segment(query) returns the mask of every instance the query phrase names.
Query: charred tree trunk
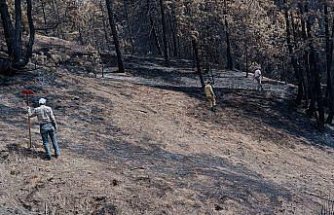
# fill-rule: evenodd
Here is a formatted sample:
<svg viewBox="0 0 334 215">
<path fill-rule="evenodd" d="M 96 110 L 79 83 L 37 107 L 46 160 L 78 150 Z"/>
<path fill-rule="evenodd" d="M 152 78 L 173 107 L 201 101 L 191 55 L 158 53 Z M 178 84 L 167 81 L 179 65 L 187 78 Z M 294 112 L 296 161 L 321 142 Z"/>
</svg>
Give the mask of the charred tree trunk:
<svg viewBox="0 0 334 215">
<path fill-rule="evenodd" d="M 311 77 L 309 57 L 310 53 L 308 49 L 305 49 L 304 52 L 303 56 L 304 64 L 304 70 L 306 74 L 306 80 L 304 83 L 304 91 L 306 98 L 307 104 L 305 105 L 310 107 L 307 111 L 308 116 L 312 116 L 315 110 L 314 101 L 314 94 L 312 90 L 313 81 Z M 307 15 L 307 11 L 304 11 L 304 4 L 300 2 L 298 5 L 300 13 L 301 27 L 301 33 L 304 43 L 308 43 L 309 32 L 309 28 L 306 27 L 306 22 L 304 16 L 306 12 Z M 311 100 L 310 105 L 308 105 L 309 101 L 310 100 Z M 309 10 L 306 6 L 305 10 Z"/>
<path fill-rule="evenodd" d="M 27 46 L 26 54 L 25 59 L 25 64 L 28 64 L 29 60 L 32 56 L 33 45 L 35 40 L 35 28 L 32 16 L 32 1 L 30 0 L 26 0 L 27 6 L 27 13 L 29 28 L 29 40 Z"/>
<path fill-rule="evenodd" d="M 313 112 L 316 112 L 315 103 L 317 103 L 318 117 L 316 114 L 317 124 L 319 129 L 322 130 L 324 129 L 324 115 L 323 98 L 321 88 L 321 81 L 320 74 L 318 68 L 317 61 L 318 63 L 318 54 L 315 49 L 313 43 L 314 36 L 312 32 L 313 23 L 312 22 L 312 14 L 308 14 L 309 10 L 308 7 L 308 3 L 306 2 L 304 6 L 304 12 L 308 15 L 307 19 L 306 24 L 307 33 L 309 41 L 308 42 L 309 52 L 309 56 L 308 60 L 309 60 L 310 71 L 311 93 L 311 100 L 310 109 L 309 107 L 310 114 L 313 114 Z"/>
<path fill-rule="evenodd" d="M 14 54 L 14 46 L 13 48 L 14 40 L 14 27 L 11 21 L 11 18 L 9 13 L 8 6 L 6 0 L 0 0 L 0 10 L 1 18 L 4 30 L 4 34 L 6 42 L 7 48 L 7 52 L 10 59 L 12 59 Z"/>
<path fill-rule="evenodd" d="M 152 16 L 150 14 L 150 17 L 151 31 L 153 38 L 154 42 L 157 49 L 159 55 L 161 56 L 162 54 L 162 50 L 161 45 L 159 39 L 159 38 L 155 25 L 154 21 Z"/>
<path fill-rule="evenodd" d="M 106 4 L 108 12 L 109 18 L 109 22 L 111 27 L 112 33 L 113 38 L 116 52 L 117 56 L 119 72 L 124 72 L 124 67 L 122 54 L 120 49 L 120 45 L 118 35 L 115 21 L 113 11 L 113 4 L 111 0 L 106 0 Z"/>
<path fill-rule="evenodd" d="M 127 29 L 127 39 L 129 42 L 131 47 L 130 48 L 130 53 L 134 54 L 134 48 L 135 48 L 132 36 L 132 29 L 129 17 L 129 0 L 123 0 L 124 8 L 125 17 L 126 21 Z"/>
<path fill-rule="evenodd" d="M 178 48 L 178 44 L 176 30 L 174 29 L 172 30 L 173 46 L 173 56 L 176 57 L 178 56 L 178 51 L 179 53 Z"/>
<path fill-rule="evenodd" d="M 111 42 L 109 38 L 108 32 L 108 28 L 106 22 L 105 18 L 106 20 L 104 9 L 102 2 L 101 0 L 100 2 L 100 6 L 102 17 L 102 21 L 104 32 L 105 44 L 107 48 L 108 51 L 111 52 L 111 47 L 110 49 L 111 45 L 110 46 Z"/>
<path fill-rule="evenodd" d="M 307 100 L 308 96 L 305 82 L 304 73 L 302 67 L 301 68 L 299 57 L 296 57 L 295 55 L 295 64 L 297 71 L 295 70 L 296 77 L 298 81 L 298 92 L 296 100 L 296 104 L 298 105 L 301 104 L 302 100 L 305 99 Z M 292 11 L 290 14 L 291 19 L 291 23 L 293 39 L 293 46 L 295 50 L 298 49 L 298 42 L 300 39 L 300 35 L 297 34 L 297 28 L 296 24 L 294 20 L 295 19 Z M 301 97 L 301 98 L 299 97 L 300 95 Z M 291 56 L 291 51 L 290 54 Z M 297 75 L 298 73 L 298 77 Z"/>
<path fill-rule="evenodd" d="M 82 34 L 82 30 L 80 24 L 78 24 L 78 31 L 79 35 L 78 40 L 80 44 L 80 45 L 84 45 L 84 42 Z"/>
<path fill-rule="evenodd" d="M 21 0 L 15 0 L 15 26 L 14 37 L 14 41 L 13 48 L 14 46 L 13 64 L 15 68 L 20 68 L 22 63 L 22 37 L 21 39 L 22 33 L 22 13 Z"/>
<path fill-rule="evenodd" d="M 21 0 L 15 0 L 15 29 L 11 21 L 10 15 L 8 10 L 8 6 L 6 0 L 0 0 L 0 9 L 1 19 L 3 24 L 5 37 L 7 46 L 7 51 L 9 59 L 11 65 L 10 67 L 15 70 L 20 69 L 27 65 L 32 55 L 32 48 L 34 43 L 35 35 L 35 30 L 33 21 L 32 16 L 32 4 L 31 0 L 26 0 L 27 6 L 27 15 L 29 27 L 29 39 L 26 48 L 26 54 L 23 53 L 22 38 L 22 11 Z M 5 64 L 8 65 L 8 63 Z"/>
<path fill-rule="evenodd" d="M 204 89 L 205 85 L 205 83 L 204 79 L 201 69 L 201 67 L 199 53 L 198 46 L 198 42 L 196 37 L 193 37 L 192 40 L 192 44 L 194 52 L 195 62 L 196 60 L 197 73 L 199 76 L 202 88 Z"/>
<path fill-rule="evenodd" d="M 288 9 L 286 5 L 286 0 L 284 0 L 284 4 L 285 10 L 284 8 L 284 13 L 286 24 L 286 39 L 288 47 L 289 55 L 290 53 L 291 60 L 298 83 L 298 92 L 296 100 L 296 104 L 299 105 L 301 104 L 303 97 L 304 92 L 303 91 L 303 84 L 302 77 L 298 68 L 296 57 L 294 55 L 293 46 L 291 40 L 291 36 L 290 23 Z"/>
<path fill-rule="evenodd" d="M 180 53 L 179 46 L 179 38 L 177 32 L 178 34 L 178 25 L 177 21 L 176 8 L 177 6 L 175 2 L 174 2 L 171 7 L 171 27 L 173 43 L 173 55 L 174 57 L 178 57 Z"/>
<path fill-rule="evenodd" d="M 227 19 L 225 19 L 225 25 L 226 37 L 227 53 L 226 52 L 227 58 L 227 68 L 231 70 L 232 70 L 234 66 L 233 65 L 233 60 L 231 50 L 231 45 L 229 32 L 229 28 Z"/>
<path fill-rule="evenodd" d="M 224 20 L 225 34 L 227 50 L 226 49 L 227 65 L 227 69 L 228 69 L 232 70 L 234 66 L 233 65 L 233 61 L 232 52 L 231 43 L 230 39 L 229 26 L 227 18 L 227 4 L 226 0 L 224 0 L 224 16 L 225 16 Z"/>
<path fill-rule="evenodd" d="M 248 45 L 245 39 L 244 44 L 244 48 L 245 54 L 244 52 L 245 58 L 245 65 L 246 79 L 249 75 L 249 65 L 248 50 Z"/>
<path fill-rule="evenodd" d="M 61 28 L 59 31 L 58 27 L 60 23 L 60 19 L 59 12 L 56 2 L 56 0 L 52 0 L 52 3 L 53 9 L 56 15 L 56 19 L 58 24 L 57 28 L 55 29 L 56 33 L 58 36 L 59 37 L 63 38 L 63 36 L 61 32 Z"/>
<path fill-rule="evenodd" d="M 334 26 L 334 17 L 332 23 L 333 23 L 332 28 L 332 32 L 330 33 L 329 21 L 328 6 L 326 2 L 324 4 L 325 30 L 326 46 L 326 62 L 327 82 L 327 96 L 326 98 L 328 102 L 329 110 L 329 114 L 327 119 L 326 122 L 327 123 L 331 124 L 333 119 L 334 111 L 334 104 L 333 83 L 332 65 L 333 57 L 333 46 Z"/>
<path fill-rule="evenodd" d="M 163 49 L 164 53 L 165 62 L 166 66 L 169 66 L 169 57 L 168 52 L 167 35 L 167 28 L 165 16 L 165 12 L 164 1 L 162 0 L 160 0 L 161 19 L 162 25 L 162 31 L 164 50 Z"/>
<path fill-rule="evenodd" d="M 176 11 L 176 6 L 174 5 L 175 3 L 172 5 L 171 18 L 171 29 L 172 33 L 173 47 L 173 56 L 176 57 L 177 57 L 179 52 L 178 47 L 178 38 L 177 34 L 178 28 L 176 14 L 175 9 Z"/>
<path fill-rule="evenodd" d="M 147 13 L 149 18 L 150 24 L 150 30 L 149 37 L 151 42 L 153 39 L 157 52 L 158 50 L 158 55 L 162 56 L 162 50 L 159 39 L 158 34 L 156 29 L 154 20 L 152 14 L 152 10 L 150 2 L 150 0 L 147 0 Z M 154 38 L 151 38 L 152 37 Z"/>
<path fill-rule="evenodd" d="M 319 129 L 322 130 L 324 129 L 324 121 L 325 123 L 324 112 L 323 99 L 320 81 L 320 77 L 318 68 L 317 63 L 319 59 L 318 60 L 318 55 L 314 49 L 315 48 L 311 45 L 310 63 L 311 67 L 311 72 L 314 79 L 314 87 L 313 85 L 314 93 L 314 101 L 318 102 L 317 103 L 318 115 L 317 120 L 317 124 Z"/>
<path fill-rule="evenodd" d="M 43 0 L 41 3 L 43 16 L 44 24 L 45 29 L 46 27 L 45 31 L 45 34 L 49 34 L 48 33 L 47 27 L 46 29 L 47 25 L 47 21 L 45 9 L 45 3 Z"/>
</svg>

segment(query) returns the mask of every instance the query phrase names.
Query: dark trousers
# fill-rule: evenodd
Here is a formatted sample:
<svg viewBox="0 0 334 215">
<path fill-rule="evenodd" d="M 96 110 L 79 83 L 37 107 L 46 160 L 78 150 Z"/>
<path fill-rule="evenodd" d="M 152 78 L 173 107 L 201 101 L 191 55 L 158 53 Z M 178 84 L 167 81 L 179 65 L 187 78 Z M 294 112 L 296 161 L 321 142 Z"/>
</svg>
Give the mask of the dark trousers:
<svg viewBox="0 0 334 215">
<path fill-rule="evenodd" d="M 257 85 L 256 90 L 259 91 L 264 91 L 262 84 L 262 82 L 261 77 L 255 77 L 255 79 L 257 83 Z"/>
<path fill-rule="evenodd" d="M 59 156 L 60 155 L 60 151 L 59 146 L 57 141 L 56 132 L 54 127 L 51 123 L 48 123 L 40 125 L 40 131 L 42 138 L 43 143 L 46 154 L 49 157 L 51 157 L 51 155 L 49 147 L 49 137 L 50 137 L 55 153 L 55 155 Z"/>
</svg>

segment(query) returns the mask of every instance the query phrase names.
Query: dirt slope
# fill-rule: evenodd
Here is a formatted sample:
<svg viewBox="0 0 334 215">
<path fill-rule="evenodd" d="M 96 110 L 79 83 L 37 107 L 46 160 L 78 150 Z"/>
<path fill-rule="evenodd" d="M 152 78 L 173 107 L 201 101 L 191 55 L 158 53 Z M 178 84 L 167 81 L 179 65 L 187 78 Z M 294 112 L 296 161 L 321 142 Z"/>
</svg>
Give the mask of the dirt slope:
<svg viewBox="0 0 334 215">
<path fill-rule="evenodd" d="M 110 77 L 106 79 L 87 77 L 71 74 L 65 69 L 60 68 L 53 72 L 38 71 L 16 77 L 2 80 L 1 88 L 0 153 L 0 214 L 232 214 L 317 214 L 334 188 L 334 149 L 321 144 L 330 142 L 332 133 L 319 134 L 310 124 L 309 120 L 291 108 L 287 101 L 270 93 L 258 94 L 250 90 L 239 90 L 217 89 L 221 97 L 217 113 L 208 111 L 201 92 L 195 86 L 147 86 Z M 30 88 L 36 91 L 35 99 L 41 96 L 46 97 L 53 108 L 59 124 L 59 139 L 62 150 L 61 158 L 50 161 L 43 160 L 43 151 L 36 121 L 33 130 L 33 141 L 38 146 L 36 154 L 27 149 L 27 132 L 25 104 L 19 92 L 24 88 Z M 135 77 L 131 71 L 128 76 Z"/>
</svg>

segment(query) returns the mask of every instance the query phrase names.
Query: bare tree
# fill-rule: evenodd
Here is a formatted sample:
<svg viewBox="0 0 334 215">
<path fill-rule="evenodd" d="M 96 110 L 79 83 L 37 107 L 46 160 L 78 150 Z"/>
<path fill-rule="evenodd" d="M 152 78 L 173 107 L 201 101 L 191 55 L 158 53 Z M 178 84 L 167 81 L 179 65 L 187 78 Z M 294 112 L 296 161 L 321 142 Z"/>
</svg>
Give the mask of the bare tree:
<svg viewBox="0 0 334 215">
<path fill-rule="evenodd" d="M 160 0 L 161 17 L 163 36 L 164 52 L 165 63 L 168 67 L 169 63 L 169 55 L 168 51 L 167 36 L 167 28 L 165 14 L 164 1 L 162 0 Z"/>
<path fill-rule="evenodd" d="M 22 42 L 22 4 L 21 0 L 15 0 L 15 25 L 13 25 L 6 0 L 0 0 L 0 12 L 6 40 L 7 48 L 7 52 L 12 69 L 16 70 L 21 69 L 27 65 L 32 55 L 32 48 L 34 43 L 35 35 L 35 29 L 32 16 L 32 4 L 31 0 L 26 0 L 27 6 L 27 16 L 29 27 L 29 39 L 28 43 L 26 47 L 26 52 L 25 54 Z"/>
<path fill-rule="evenodd" d="M 116 51 L 118 64 L 119 72 L 124 72 L 124 67 L 122 54 L 120 49 L 120 45 L 118 35 L 115 21 L 114 17 L 113 8 L 113 4 L 111 0 L 106 0 L 106 4 L 108 12 L 110 27 L 111 25 L 112 34 Z"/>
</svg>

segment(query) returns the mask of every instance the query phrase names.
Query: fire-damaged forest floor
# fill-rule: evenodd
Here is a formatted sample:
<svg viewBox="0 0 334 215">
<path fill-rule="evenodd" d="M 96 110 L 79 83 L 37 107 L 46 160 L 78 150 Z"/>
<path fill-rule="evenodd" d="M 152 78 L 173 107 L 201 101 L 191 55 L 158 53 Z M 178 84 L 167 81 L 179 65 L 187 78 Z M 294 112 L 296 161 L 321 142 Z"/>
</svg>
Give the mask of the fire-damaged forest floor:
<svg viewBox="0 0 334 215">
<path fill-rule="evenodd" d="M 129 71 L 125 74 L 107 74 L 105 78 L 77 74 L 63 66 L 51 70 L 45 68 L 11 77 L 2 78 L 1 88 L 0 153 L 0 214 L 173 214 L 319 214 L 334 189 L 334 149 L 331 141 L 333 137 L 330 128 L 320 134 L 313 126 L 313 122 L 290 105 L 290 98 L 283 91 L 291 89 L 285 85 L 266 80 L 264 93 L 255 92 L 250 78 L 245 78 L 237 72 L 222 72 L 222 79 L 216 78 L 216 91 L 219 99 L 216 113 L 209 111 L 203 94 L 198 86 L 198 80 L 186 71 L 175 74 L 182 69 L 167 70 L 155 61 L 155 71 L 147 71 L 154 65 L 147 65 L 144 60 L 133 60 L 127 64 Z M 35 91 L 34 100 L 45 96 L 48 100 L 48 105 L 52 107 L 59 125 L 58 137 L 62 153 L 60 158 L 47 161 L 43 159 L 44 152 L 36 120 L 33 120 L 32 139 L 37 148 L 35 152 L 28 149 L 28 138 L 26 104 L 20 93 L 24 87 Z M 251 88 L 242 89 L 242 82 Z M 224 88 L 223 80 L 231 84 Z M 280 93 L 275 94 L 275 88 L 281 89 Z"/>
</svg>

